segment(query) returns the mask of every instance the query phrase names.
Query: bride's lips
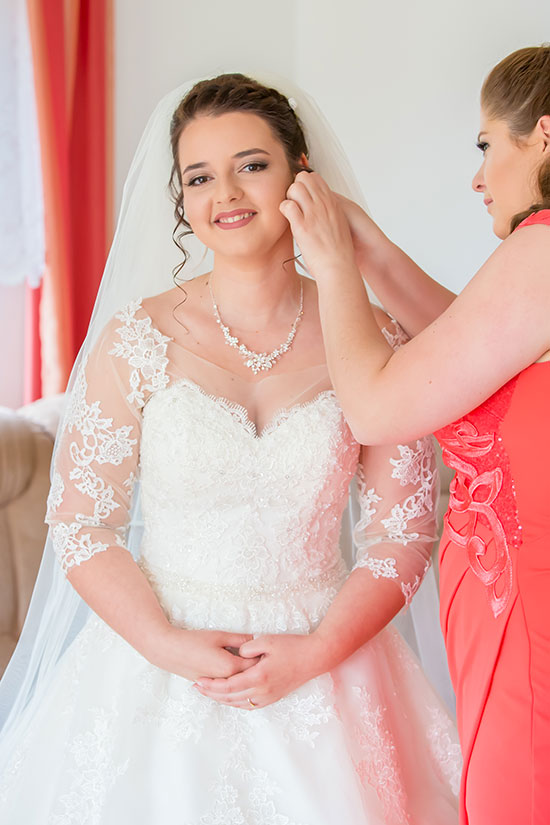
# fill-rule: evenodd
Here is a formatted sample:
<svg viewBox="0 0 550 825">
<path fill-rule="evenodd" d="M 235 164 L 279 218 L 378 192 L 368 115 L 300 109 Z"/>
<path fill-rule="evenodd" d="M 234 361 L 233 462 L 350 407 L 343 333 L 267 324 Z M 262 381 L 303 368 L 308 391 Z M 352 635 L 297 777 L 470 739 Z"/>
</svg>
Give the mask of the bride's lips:
<svg viewBox="0 0 550 825">
<path fill-rule="evenodd" d="M 255 216 L 257 213 L 251 210 L 241 209 L 228 212 L 219 213 L 214 219 L 214 223 L 221 229 L 235 229 L 247 225 Z"/>
</svg>

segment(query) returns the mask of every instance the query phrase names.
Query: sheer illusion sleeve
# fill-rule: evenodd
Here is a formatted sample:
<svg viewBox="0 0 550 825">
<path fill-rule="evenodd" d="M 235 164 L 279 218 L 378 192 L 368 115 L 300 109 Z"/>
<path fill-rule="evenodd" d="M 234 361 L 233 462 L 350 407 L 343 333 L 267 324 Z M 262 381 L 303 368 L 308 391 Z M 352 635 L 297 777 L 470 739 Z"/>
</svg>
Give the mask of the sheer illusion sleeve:
<svg viewBox="0 0 550 825">
<path fill-rule="evenodd" d="M 437 538 L 437 503 L 439 495 L 439 482 L 433 437 L 429 436 L 404 445 L 363 447 L 358 474 L 358 496 L 361 512 L 360 519 L 354 527 L 354 543 L 356 554 L 354 569 L 359 567 L 368 568 L 374 577 L 391 579 L 399 586 L 408 605 L 430 565 L 432 545 Z M 396 320 L 392 319 L 382 331 L 392 348 L 397 349 L 409 339 Z"/>
<path fill-rule="evenodd" d="M 125 547 L 126 532 L 134 482 L 137 474 L 142 410 L 148 395 L 168 383 L 166 349 L 168 339 L 152 326 L 151 320 L 136 301 L 129 305 L 108 324 L 87 359 L 81 364 L 69 400 L 55 459 L 46 519 L 52 530 L 54 550 L 65 572 L 114 545 Z"/>
<path fill-rule="evenodd" d="M 410 602 L 430 564 L 432 546 L 437 537 L 436 512 L 439 484 L 433 440 L 429 436 L 406 445 L 371 447 L 363 448 L 358 474 L 358 497 L 362 514 L 354 529 L 354 542 L 356 553 L 354 568 L 368 568 L 374 577 L 391 579 L 401 588 L 406 604 Z"/>
</svg>

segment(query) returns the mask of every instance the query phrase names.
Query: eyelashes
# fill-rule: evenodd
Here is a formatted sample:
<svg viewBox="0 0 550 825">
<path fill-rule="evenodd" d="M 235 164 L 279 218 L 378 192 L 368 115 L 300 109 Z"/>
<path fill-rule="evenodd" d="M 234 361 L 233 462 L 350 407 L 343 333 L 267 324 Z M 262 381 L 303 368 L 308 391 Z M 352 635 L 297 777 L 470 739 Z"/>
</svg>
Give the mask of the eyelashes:
<svg viewBox="0 0 550 825">
<path fill-rule="evenodd" d="M 237 171 L 249 174 L 260 172 L 268 168 L 268 163 L 263 161 L 256 161 L 252 162 L 248 162 Z M 212 176 L 205 174 L 201 174 L 193 177 L 188 181 L 183 184 L 186 187 L 197 187 L 203 185 L 212 179 Z"/>
<path fill-rule="evenodd" d="M 489 145 L 487 142 L 476 142 L 476 147 L 481 150 L 483 154 L 485 153 Z"/>
</svg>

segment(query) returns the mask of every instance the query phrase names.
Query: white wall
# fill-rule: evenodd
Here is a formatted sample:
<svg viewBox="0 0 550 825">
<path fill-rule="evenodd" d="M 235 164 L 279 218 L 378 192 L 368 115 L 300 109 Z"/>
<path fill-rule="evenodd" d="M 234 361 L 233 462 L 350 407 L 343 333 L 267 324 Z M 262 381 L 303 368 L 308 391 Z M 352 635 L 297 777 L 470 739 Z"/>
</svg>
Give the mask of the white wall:
<svg viewBox="0 0 550 825">
<path fill-rule="evenodd" d="M 123 183 L 132 155 L 148 117 L 162 95 L 188 80 L 225 71 L 260 69 L 275 71 L 282 74 L 293 73 L 294 41 L 293 9 L 296 4 L 293 0 L 277 0 L 273 4 L 254 0 L 239 0 L 238 4 L 223 0 L 154 0 L 115 0 L 115 151 L 116 197 L 119 204 Z"/>
<path fill-rule="evenodd" d="M 510 51 L 550 39 L 550 3 L 539 0 L 526 0 L 521 4 L 507 0 L 423 0 L 390 2 L 342 0 L 337 4 L 323 0 L 297 0 L 296 30 L 304 34 L 296 54 L 296 79 L 314 95 L 335 127 L 351 159 L 374 217 L 395 241 L 435 277 L 455 291 L 461 289 L 497 244 L 480 197 L 469 186 L 482 157 L 474 145 L 479 126 L 479 92 L 483 78 L 493 66 Z"/>
<path fill-rule="evenodd" d="M 384 229 L 433 275 L 455 290 L 461 289 L 496 244 L 480 199 L 471 191 L 470 182 L 480 160 L 474 145 L 478 127 L 478 98 L 481 82 L 491 66 L 513 49 L 550 39 L 550 4 L 541 0 L 487 0 L 394 0 L 393 4 L 372 0 L 281 0 L 270 2 L 243 0 L 238 3 L 171 0 L 116 0 L 116 127 L 116 168 L 118 197 L 134 149 L 149 112 L 162 93 L 186 79 L 228 69 L 268 69 L 291 77 L 313 94 L 335 128 L 353 162 L 373 214 Z"/>
</svg>

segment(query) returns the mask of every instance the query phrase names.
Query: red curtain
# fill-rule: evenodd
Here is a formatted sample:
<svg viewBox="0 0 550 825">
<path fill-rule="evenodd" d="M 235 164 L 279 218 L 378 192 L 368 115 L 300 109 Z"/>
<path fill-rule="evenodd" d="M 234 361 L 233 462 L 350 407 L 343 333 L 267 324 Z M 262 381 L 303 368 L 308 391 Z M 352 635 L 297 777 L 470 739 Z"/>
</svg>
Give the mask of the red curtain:
<svg viewBox="0 0 550 825">
<path fill-rule="evenodd" d="M 46 268 L 40 290 L 29 290 L 28 307 L 26 401 L 64 390 L 72 364 L 84 337 L 100 280 L 112 234 L 112 23 L 113 17 L 112 0 L 27 0 L 39 124 L 45 210 Z"/>
</svg>

